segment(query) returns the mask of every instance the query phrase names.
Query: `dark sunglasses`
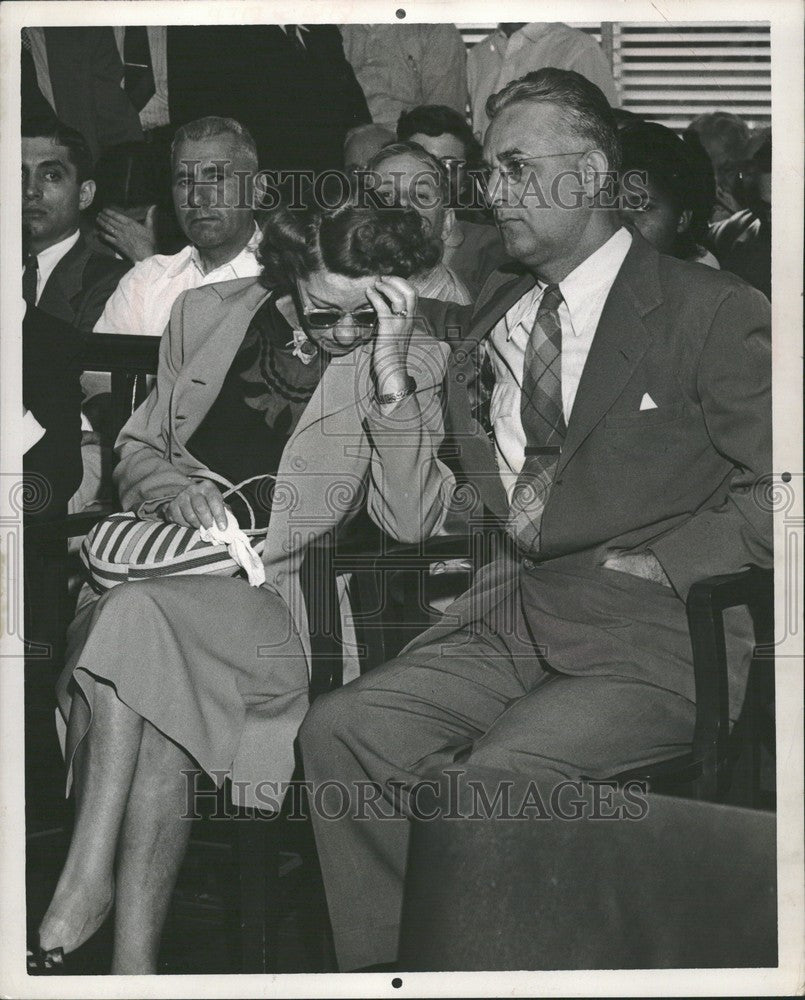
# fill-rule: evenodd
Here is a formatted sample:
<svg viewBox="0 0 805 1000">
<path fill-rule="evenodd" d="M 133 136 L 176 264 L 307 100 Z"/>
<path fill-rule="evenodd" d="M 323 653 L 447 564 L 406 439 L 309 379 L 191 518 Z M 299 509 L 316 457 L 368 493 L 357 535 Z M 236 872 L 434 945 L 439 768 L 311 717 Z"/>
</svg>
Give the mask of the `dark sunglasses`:
<svg viewBox="0 0 805 1000">
<path fill-rule="evenodd" d="M 314 308 L 304 311 L 305 321 L 312 330 L 326 330 L 337 326 L 345 316 L 350 316 L 355 326 L 363 328 L 373 328 L 378 320 L 377 311 L 370 305 L 359 307 L 350 313 L 332 308 Z"/>
</svg>

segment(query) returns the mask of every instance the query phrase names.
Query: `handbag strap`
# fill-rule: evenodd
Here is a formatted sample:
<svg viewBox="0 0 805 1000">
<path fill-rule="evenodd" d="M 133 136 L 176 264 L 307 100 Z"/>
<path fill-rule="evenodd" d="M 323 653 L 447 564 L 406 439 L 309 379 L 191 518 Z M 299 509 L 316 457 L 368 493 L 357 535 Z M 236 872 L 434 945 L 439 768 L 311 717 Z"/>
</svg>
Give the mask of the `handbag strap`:
<svg viewBox="0 0 805 1000">
<path fill-rule="evenodd" d="M 276 476 L 271 474 L 259 474 L 248 478 L 224 491 L 222 495 L 224 499 L 232 495 L 238 495 L 248 510 L 250 521 L 249 530 L 255 530 L 256 521 L 253 508 L 242 491 L 244 487 L 254 482 L 266 479 L 276 480 Z"/>
</svg>

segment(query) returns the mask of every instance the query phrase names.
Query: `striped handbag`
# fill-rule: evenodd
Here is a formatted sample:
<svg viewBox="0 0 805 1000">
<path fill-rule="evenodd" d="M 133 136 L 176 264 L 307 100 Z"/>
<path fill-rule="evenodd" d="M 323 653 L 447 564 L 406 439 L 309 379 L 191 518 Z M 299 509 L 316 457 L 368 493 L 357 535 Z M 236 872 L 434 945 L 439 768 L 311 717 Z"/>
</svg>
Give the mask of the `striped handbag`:
<svg viewBox="0 0 805 1000">
<path fill-rule="evenodd" d="M 160 520 L 140 519 L 133 511 L 111 514 L 93 527 L 84 539 L 80 549 L 80 556 L 88 574 L 90 586 L 99 594 L 121 583 L 167 576 L 198 574 L 236 576 L 242 572 L 241 566 L 232 558 L 225 543 L 216 544 L 202 540 L 198 529 Z M 247 483 L 260 479 L 273 479 L 273 476 L 260 476 L 231 488 L 222 494 L 224 498 L 233 493 L 239 494 L 249 510 L 252 527 L 244 531 L 254 551 L 262 555 L 267 529 L 253 527 L 255 522 L 253 511 L 240 490 Z"/>
</svg>

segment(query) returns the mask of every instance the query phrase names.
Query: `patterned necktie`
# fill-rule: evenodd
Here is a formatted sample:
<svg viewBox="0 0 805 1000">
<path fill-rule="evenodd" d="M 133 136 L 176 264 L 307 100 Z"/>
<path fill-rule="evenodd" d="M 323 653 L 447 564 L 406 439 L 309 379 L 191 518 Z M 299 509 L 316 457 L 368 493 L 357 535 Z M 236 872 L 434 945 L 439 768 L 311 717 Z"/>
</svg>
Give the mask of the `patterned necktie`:
<svg viewBox="0 0 805 1000">
<path fill-rule="evenodd" d="M 37 256 L 33 254 L 28 254 L 23 272 L 22 283 L 22 293 L 24 301 L 28 304 L 32 305 L 36 305 L 37 293 L 38 263 Z"/>
<path fill-rule="evenodd" d="M 156 91 L 151 58 L 147 27 L 142 26 L 129 26 L 125 27 L 123 46 L 124 76 L 124 89 L 134 107 L 138 112 L 142 110 Z"/>
<path fill-rule="evenodd" d="M 561 385 L 561 364 L 562 330 L 558 309 L 563 299 L 557 284 L 546 286 L 525 352 L 521 400 L 521 418 L 526 437 L 525 460 L 513 491 L 507 528 L 522 550 L 535 554 L 539 552 L 541 523 L 566 431 L 563 409 Z"/>
</svg>

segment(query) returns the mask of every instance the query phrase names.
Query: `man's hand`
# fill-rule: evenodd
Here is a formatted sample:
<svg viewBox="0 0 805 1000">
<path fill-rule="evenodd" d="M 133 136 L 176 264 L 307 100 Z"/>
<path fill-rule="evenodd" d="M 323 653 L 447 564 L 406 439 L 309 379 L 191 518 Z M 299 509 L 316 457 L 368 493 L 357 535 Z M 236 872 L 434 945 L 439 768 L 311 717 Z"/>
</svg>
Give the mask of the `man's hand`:
<svg viewBox="0 0 805 1000">
<path fill-rule="evenodd" d="M 204 480 L 191 484 L 169 503 L 161 509 L 166 520 L 183 526 L 211 528 L 215 524 L 223 531 L 227 526 L 227 517 L 226 508 L 219 490 L 211 481 Z"/>
<path fill-rule="evenodd" d="M 655 582 L 672 589 L 672 584 L 655 556 L 650 552 L 632 552 L 621 550 L 612 550 L 602 564 L 603 568 L 609 569 L 639 577 Z"/>
<path fill-rule="evenodd" d="M 156 231 L 155 227 L 156 205 L 148 207 L 143 223 L 111 208 L 103 209 L 96 218 L 96 225 L 103 240 L 121 254 L 135 263 L 156 254 Z"/>
</svg>

